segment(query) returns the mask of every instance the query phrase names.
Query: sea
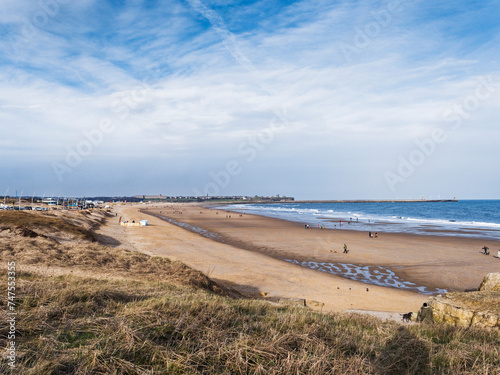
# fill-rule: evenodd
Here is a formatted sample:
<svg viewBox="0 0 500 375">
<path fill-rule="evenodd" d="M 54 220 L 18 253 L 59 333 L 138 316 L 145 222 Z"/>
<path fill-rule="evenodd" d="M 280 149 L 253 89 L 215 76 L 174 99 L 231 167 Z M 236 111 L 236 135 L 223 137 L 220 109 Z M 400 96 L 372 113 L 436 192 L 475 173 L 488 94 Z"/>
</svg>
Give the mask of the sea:
<svg viewBox="0 0 500 375">
<path fill-rule="evenodd" d="M 254 204 L 234 204 L 222 207 L 230 210 L 294 221 L 313 227 L 323 226 L 330 229 L 344 229 L 377 232 L 392 232 L 477 238 L 500 240 L 500 200 L 461 200 L 437 202 L 427 201 L 405 202 L 372 202 L 338 203 L 325 202 L 319 203 L 276 203 Z"/>
</svg>

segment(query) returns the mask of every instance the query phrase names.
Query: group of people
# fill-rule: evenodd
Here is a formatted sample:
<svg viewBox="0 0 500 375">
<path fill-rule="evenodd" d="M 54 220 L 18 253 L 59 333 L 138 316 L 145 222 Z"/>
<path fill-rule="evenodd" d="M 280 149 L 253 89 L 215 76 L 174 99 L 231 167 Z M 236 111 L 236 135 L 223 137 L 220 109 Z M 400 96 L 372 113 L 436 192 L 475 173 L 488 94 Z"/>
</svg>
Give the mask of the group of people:
<svg viewBox="0 0 500 375">
<path fill-rule="evenodd" d="M 378 232 L 376 232 L 373 234 L 372 234 L 371 230 L 369 233 L 369 237 L 372 238 L 378 238 Z"/>
<path fill-rule="evenodd" d="M 324 225 L 317 224 L 317 228 L 320 229 L 326 229 L 326 226 Z M 307 224 L 305 224 L 305 229 L 310 229 L 310 226 Z"/>
</svg>

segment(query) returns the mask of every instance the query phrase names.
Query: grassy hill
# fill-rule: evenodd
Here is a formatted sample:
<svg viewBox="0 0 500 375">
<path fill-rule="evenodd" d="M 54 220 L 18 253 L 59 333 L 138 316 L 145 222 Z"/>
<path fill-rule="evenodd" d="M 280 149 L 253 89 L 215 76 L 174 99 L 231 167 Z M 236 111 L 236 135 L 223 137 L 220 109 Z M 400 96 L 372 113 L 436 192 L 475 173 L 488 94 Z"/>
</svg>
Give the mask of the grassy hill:
<svg viewBox="0 0 500 375">
<path fill-rule="evenodd" d="M 20 222 L 19 212 L 5 212 L 0 218 L 1 295 L 7 296 L 7 262 L 16 261 L 17 333 L 16 374 L 333 374 L 500 374 L 500 331 L 472 328 L 458 328 L 441 325 L 402 325 L 365 316 L 317 313 L 304 308 L 275 305 L 265 301 L 236 298 L 201 273 L 174 261 L 104 246 L 91 240 L 91 228 L 103 220 L 104 215 L 48 216 L 43 213 L 30 213 Z M 6 349 L 8 332 L 5 296 L 0 302 L 0 346 Z M 3 353 L 0 373 L 11 373 Z"/>
</svg>

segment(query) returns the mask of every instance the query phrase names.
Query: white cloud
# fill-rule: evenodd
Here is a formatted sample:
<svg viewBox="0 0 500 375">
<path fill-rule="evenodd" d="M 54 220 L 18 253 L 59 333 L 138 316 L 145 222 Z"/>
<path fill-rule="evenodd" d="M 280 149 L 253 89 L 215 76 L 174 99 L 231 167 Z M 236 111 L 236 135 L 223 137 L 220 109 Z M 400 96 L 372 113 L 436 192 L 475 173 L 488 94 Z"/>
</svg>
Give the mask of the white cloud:
<svg viewBox="0 0 500 375">
<path fill-rule="evenodd" d="M 144 10 L 141 3 L 108 14 L 117 23 L 102 27 L 104 20 L 94 19 L 98 3 L 88 2 L 78 9 L 64 8 L 47 29 L 41 29 L 13 55 L 8 55 L 0 63 L 6 68 L 0 78 L 0 121 L 4 135 L 1 154 L 28 160 L 35 158 L 49 165 L 52 161 L 64 162 L 68 148 L 85 139 L 84 130 L 98 129 L 103 120 L 110 120 L 115 127 L 76 169 L 86 170 L 86 160 L 97 169 L 118 161 L 165 159 L 165 173 L 180 174 L 179 170 L 168 166 L 176 163 L 193 169 L 197 186 L 202 186 L 209 171 L 216 170 L 232 159 L 246 162 L 238 147 L 270 126 L 277 112 L 286 107 L 288 122 L 246 167 L 240 181 L 248 181 L 259 174 L 259 167 L 274 164 L 277 159 L 287 160 L 286 173 L 293 173 L 293 164 L 309 175 L 324 174 L 323 168 L 303 161 L 305 157 L 329 163 L 333 175 L 370 175 L 375 183 L 358 193 L 365 196 L 390 194 L 382 177 L 402 153 L 410 152 L 416 139 L 427 137 L 436 127 L 447 127 L 442 115 L 476 90 L 479 78 L 497 72 L 496 66 L 481 65 L 482 56 L 497 56 L 488 41 L 470 54 L 459 54 L 455 44 L 444 43 L 445 33 L 437 41 L 434 34 L 447 23 L 445 18 L 431 23 L 430 32 L 425 31 L 412 12 L 421 5 L 412 3 L 349 61 L 341 53 L 339 42 L 352 42 L 356 32 L 374 19 L 370 11 L 384 10 L 384 2 L 377 6 L 344 2 L 338 6 L 325 2 L 302 1 L 295 4 L 244 32 L 231 33 L 224 16 L 203 8 L 201 14 L 209 15 L 219 32 L 209 28 L 185 5 L 173 2 L 169 9 Z M 500 89 L 497 85 L 493 95 L 469 115 L 467 123 L 455 132 L 458 136 L 441 148 L 452 160 L 469 140 L 459 135 L 487 130 L 491 140 L 499 113 L 494 101 Z M 24 3 L 1 13 L 3 23 L 14 22 L 22 15 L 34 11 Z M 74 187 L 79 173 L 73 173 L 56 188 Z M 430 161 L 421 167 L 422 175 L 432 174 L 435 168 Z M 271 172 L 258 181 L 275 186 Z M 350 150 L 356 150 L 343 166 L 340 159 Z M 190 195 L 193 182 L 191 178 L 184 189 Z M 237 193 L 239 181 L 227 191 Z M 129 168 L 123 167 L 123 175 L 131 174 Z M 349 184 L 341 193 L 348 196 Z M 54 184 L 52 175 L 45 183 Z M 325 183 L 328 177 L 317 177 Z M 297 187 L 302 193 L 307 187 Z"/>
</svg>

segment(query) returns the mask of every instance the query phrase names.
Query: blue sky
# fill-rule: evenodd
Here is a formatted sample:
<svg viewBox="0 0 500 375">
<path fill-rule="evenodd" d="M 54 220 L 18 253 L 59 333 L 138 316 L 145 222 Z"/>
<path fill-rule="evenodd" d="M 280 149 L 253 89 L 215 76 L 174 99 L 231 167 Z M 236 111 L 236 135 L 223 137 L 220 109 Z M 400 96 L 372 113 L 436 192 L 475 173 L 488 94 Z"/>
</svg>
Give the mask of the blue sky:
<svg viewBox="0 0 500 375">
<path fill-rule="evenodd" d="M 456 197 L 461 198 L 498 198 L 500 91 L 498 1 L 454 1 L 432 2 L 401 0 L 381 1 L 203 1 L 132 1 L 4 0 L 0 5 L 0 190 L 53 195 L 125 195 L 161 193 L 167 195 L 290 195 L 305 199 Z"/>
</svg>

